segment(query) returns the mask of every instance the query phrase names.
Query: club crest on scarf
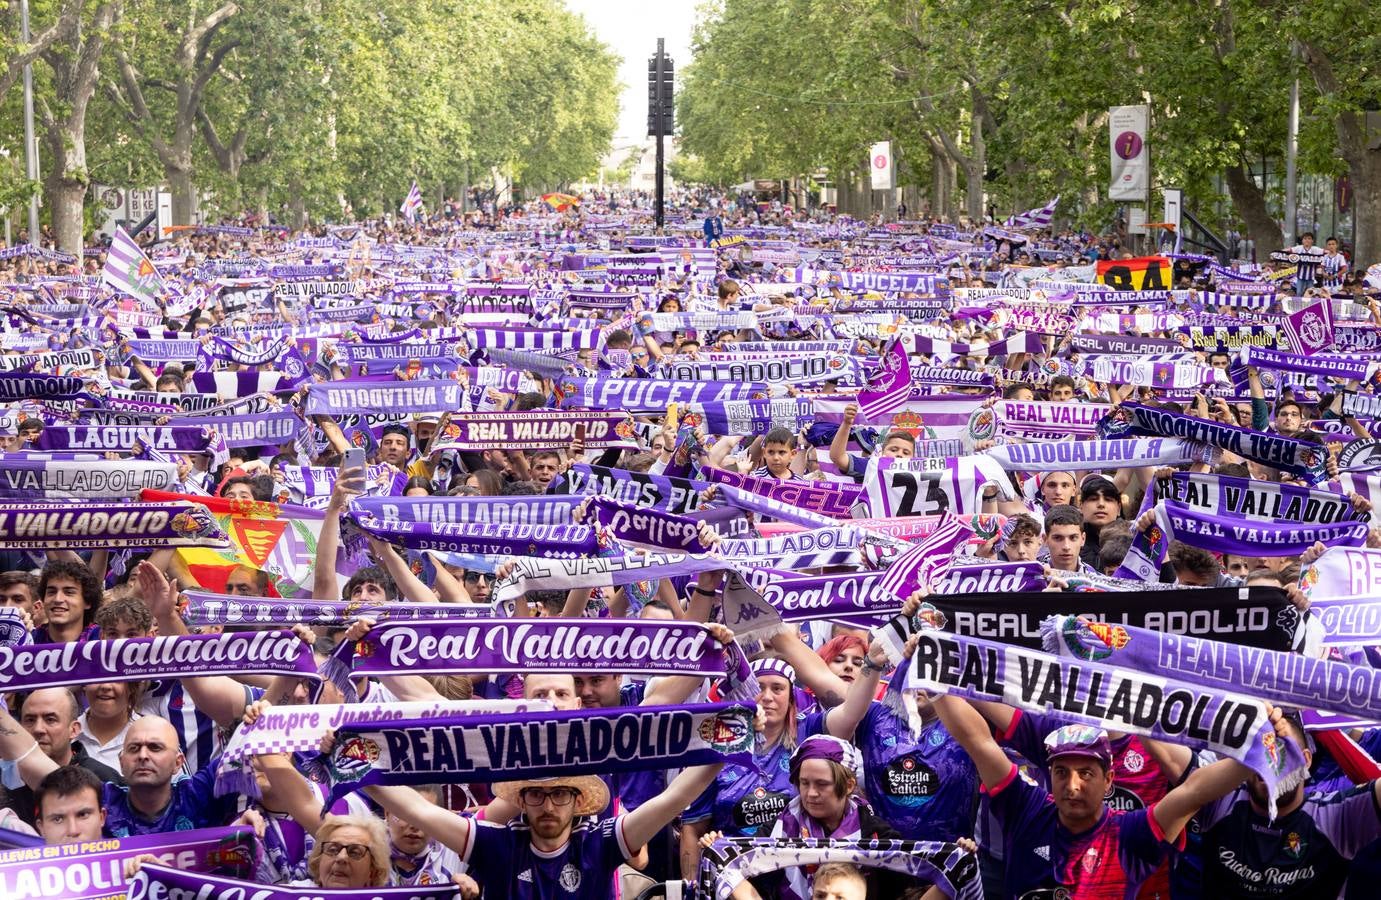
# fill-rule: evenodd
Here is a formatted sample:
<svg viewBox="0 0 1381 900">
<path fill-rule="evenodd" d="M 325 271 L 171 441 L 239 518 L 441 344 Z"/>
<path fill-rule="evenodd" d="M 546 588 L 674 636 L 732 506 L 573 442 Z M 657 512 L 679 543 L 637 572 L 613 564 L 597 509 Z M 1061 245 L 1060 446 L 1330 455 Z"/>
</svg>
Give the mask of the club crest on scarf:
<svg viewBox="0 0 1381 900">
<path fill-rule="evenodd" d="M 177 514 L 172 518 L 170 526 L 178 535 L 192 537 L 206 537 L 215 535 L 219 530 L 209 511 L 202 507 L 194 507 L 186 511 Z"/>
<path fill-rule="evenodd" d="M 893 416 L 889 430 L 906 432 L 918 439 L 934 439 L 938 436 L 934 429 L 926 425 L 923 416 L 911 411 L 902 411 Z"/>
<path fill-rule="evenodd" d="M 1284 771 L 1285 761 L 1280 742 L 1275 733 L 1271 731 L 1266 731 L 1261 738 L 1267 759 L 1273 771 L 1279 775 Z"/>
<path fill-rule="evenodd" d="M 755 733 L 750 718 L 744 716 L 741 711 L 731 710 L 726 713 L 705 720 L 700 726 L 699 737 L 713 749 L 726 754 L 749 751 L 753 745 Z"/>
<path fill-rule="evenodd" d="M 915 617 L 918 623 L 927 630 L 944 631 L 948 623 L 947 616 L 928 601 L 921 604 Z"/>
<path fill-rule="evenodd" d="M 346 739 L 331 753 L 327 762 L 328 774 L 332 781 L 339 781 L 358 778 L 360 773 L 368 770 L 379 759 L 381 752 L 377 743 L 370 739 L 359 736 L 354 736 Z"/>
<path fill-rule="evenodd" d="M 1130 642 L 1130 637 L 1123 626 L 1111 626 L 1106 623 L 1089 621 L 1081 619 L 1071 619 L 1062 626 L 1061 636 L 1068 648 L 1079 658 L 1090 661 L 1100 661 L 1106 659 L 1116 651 L 1124 648 Z"/>
<path fill-rule="evenodd" d="M 974 441 L 981 441 L 993 439 L 997 430 L 997 424 L 996 417 L 992 409 L 988 407 L 981 407 L 972 414 L 968 427 L 969 435 Z"/>
</svg>

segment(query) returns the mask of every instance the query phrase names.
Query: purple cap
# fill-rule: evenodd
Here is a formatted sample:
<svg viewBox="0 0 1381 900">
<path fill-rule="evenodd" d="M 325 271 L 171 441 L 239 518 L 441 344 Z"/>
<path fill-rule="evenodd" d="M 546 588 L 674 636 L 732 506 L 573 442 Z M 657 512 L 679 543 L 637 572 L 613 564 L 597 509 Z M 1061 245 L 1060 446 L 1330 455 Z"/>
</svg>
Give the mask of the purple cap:
<svg viewBox="0 0 1381 900">
<path fill-rule="evenodd" d="M 1048 760 L 1052 763 L 1057 757 L 1078 756 L 1098 760 L 1106 769 L 1111 767 L 1112 754 L 1109 737 L 1105 730 L 1093 726 L 1070 724 L 1061 727 L 1047 735 L 1044 741 Z"/>
</svg>

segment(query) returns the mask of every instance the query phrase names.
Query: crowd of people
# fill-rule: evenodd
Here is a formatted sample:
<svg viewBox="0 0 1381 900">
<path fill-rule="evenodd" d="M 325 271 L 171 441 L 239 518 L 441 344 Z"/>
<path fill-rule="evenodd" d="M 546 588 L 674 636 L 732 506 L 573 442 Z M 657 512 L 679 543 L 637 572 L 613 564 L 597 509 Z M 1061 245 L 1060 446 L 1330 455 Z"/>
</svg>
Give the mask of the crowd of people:
<svg viewBox="0 0 1381 900">
<path fill-rule="evenodd" d="M 1381 700 L 1374 611 L 1381 602 L 1381 528 L 1372 525 L 1381 467 L 1381 271 L 1313 238 L 1255 264 L 1172 250 L 1136 256 L 1111 239 L 1056 228 L 800 215 L 688 193 L 659 230 L 640 198 L 595 194 L 558 211 L 549 203 L 309 229 L 224 225 L 181 228 L 141 243 L 124 234 L 81 259 L 26 244 L 0 254 L 0 820 L 0 896 L 312 896 L 317 889 L 354 889 L 359 897 L 630 898 L 680 879 L 719 899 L 1367 897 L 1381 862 Z"/>
</svg>

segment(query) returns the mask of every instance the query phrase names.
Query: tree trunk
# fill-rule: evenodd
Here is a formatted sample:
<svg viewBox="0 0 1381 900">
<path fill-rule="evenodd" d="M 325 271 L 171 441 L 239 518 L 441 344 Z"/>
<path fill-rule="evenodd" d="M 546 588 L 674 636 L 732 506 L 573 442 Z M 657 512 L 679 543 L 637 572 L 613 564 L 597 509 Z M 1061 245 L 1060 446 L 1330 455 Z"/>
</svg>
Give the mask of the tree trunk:
<svg viewBox="0 0 1381 900">
<path fill-rule="evenodd" d="M 968 156 L 965 167 L 967 183 L 966 188 L 966 213 L 973 223 L 982 223 L 984 216 L 984 181 L 986 173 L 986 142 L 983 132 L 983 116 L 975 90 L 971 126 L 971 151 Z"/>
<path fill-rule="evenodd" d="M 191 167 L 176 167 L 165 163 L 165 174 L 171 195 L 171 225 L 191 225 L 197 205 Z"/>
<path fill-rule="evenodd" d="M 1353 210 L 1356 237 L 1353 255 L 1353 265 L 1362 267 L 1358 271 L 1364 271 L 1366 266 L 1381 262 L 1381 152 L 1367 151 L 1365 158 L 1354 162 L 1350 160 L 1350 179 L 1353 190 Z"/>
<path fill-rule="evenodd" d="M 1354 191 L 1354 216 L 1356 235 L 1353 264 L 1364 266 L 1377 262 L 1381 255 L 1381 197 L 1377 193 L 1381 188 L 1381 150 L 1369 149 L 1364 111 L 1350 103 L 1338 113 L 1334 123 L 1340 155 L 1347 162 Z M 1321 95 L 1327 99 L 1338 99 L 1344 92 L 1334 71 L 1333 63 L 1322 48 L 1304 40 L 1298 40 L 1301 56 Z"/>
<path fill-rule="evenodd" d="M 84 242 L 84 229 L 83 208 L 88 186 L 85 181 L 62 177 L 55 174 L 45 181 L 45 192 L 51 212 L 53 230 L 59 249 L 77 255 L 80 264 Z"/>
<path fill-rule="evenodd" d="M 1264 260 L 1270 252 L 1282 249 L 1282 235 L 1279 225 L 1269 212 L 1264 194 L 1240 164 L 1224 168 L 1224 176 L 1234 207 L 1246 226 L 1247 235 L 1255 244 L 1257 260 Z"/>
</svg>

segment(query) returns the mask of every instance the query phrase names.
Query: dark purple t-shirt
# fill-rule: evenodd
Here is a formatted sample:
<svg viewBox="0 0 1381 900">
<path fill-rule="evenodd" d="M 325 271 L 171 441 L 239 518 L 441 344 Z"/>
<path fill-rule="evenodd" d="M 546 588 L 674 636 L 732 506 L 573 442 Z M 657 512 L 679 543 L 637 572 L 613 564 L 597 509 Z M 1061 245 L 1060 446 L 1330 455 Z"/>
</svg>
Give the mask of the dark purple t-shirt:
<svg viewBox="0 0 1381 900">
<path fill-rule="evenodd" d="M 471 830 L 470 844 L 460 856 L 469 864 L 469 873 L 483 889 L 486 897 L 502 897 L 511 900 L 607 900 L 614 895 L 614 875 L 616 870 L 632 853 L 625 845 L 622 829 L 625 816 L 595 822 L 588 819 L 577 820 L 566 846 L 548 855 L 533 847 L 529 828 L 522 822 L 499 824 L 476 821 Z"/>
<path fill-rule="evenodd" d="M 1171 848 L 1152 815 L 1153 808 L 1130 811 L 1106 809 L 1094 827 L 1076 835 L 1061 824 L 1053 801 L 1047 791 L 1021 778 L 1014 764 L 1007 778 L 991 792 L 991 808 L 1001 826 L 1005 839 L 1005 885 L 1007 896 L 1016 900 L 1047 890 L 1053 898 L 1062 889 L 1070 900 L 1133 900 L 1142 882 L 1155 871 Z M 1183 833 L 1175 846 L 1183 847 Z"/>
</svg>

